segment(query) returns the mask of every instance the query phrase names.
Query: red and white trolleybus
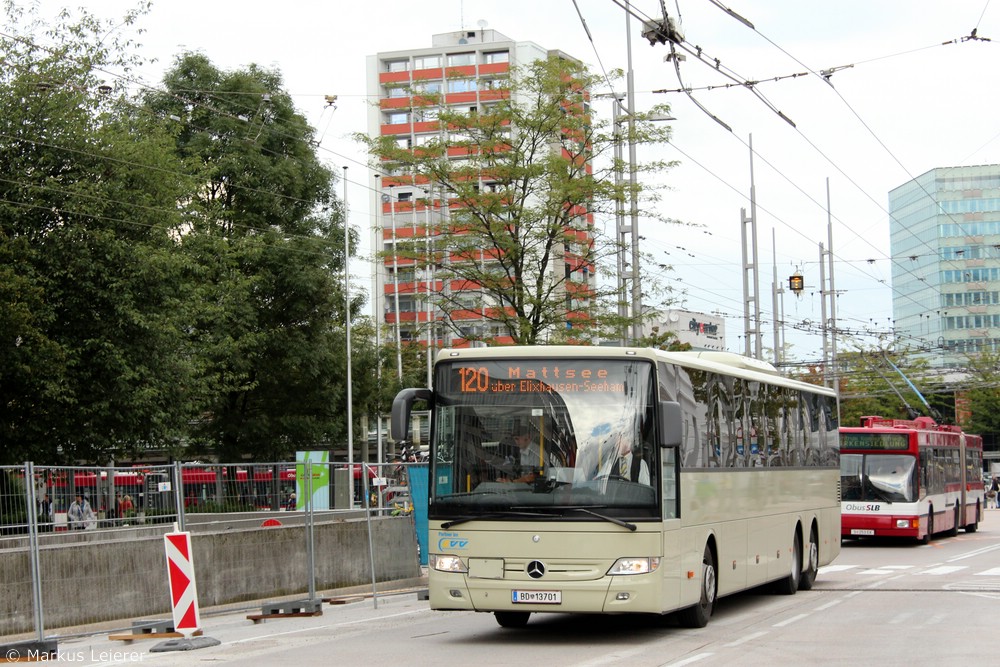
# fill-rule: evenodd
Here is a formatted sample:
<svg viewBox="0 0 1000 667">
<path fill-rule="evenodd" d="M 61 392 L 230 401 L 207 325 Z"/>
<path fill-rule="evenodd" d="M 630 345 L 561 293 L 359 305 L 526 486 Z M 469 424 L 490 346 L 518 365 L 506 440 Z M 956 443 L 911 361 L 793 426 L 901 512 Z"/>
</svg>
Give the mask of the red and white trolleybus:
<svg viewBox="0 0 1000 667">
<path fill-rule="evenodd" d="M 904 420 L 865 416 L 858 427 L 840 427 L 841 501 L 842 538 L 874 536 L 907 537 L 929 542 L 936 533 L 955 535 L 960 527 L 967 532 L 976 532 L 983 511 L 985 493 L 982 476 L 983 446 L 981 437 L 965 433 L 957 426 L 939 424 L 929 417 Z"/>
</svg>

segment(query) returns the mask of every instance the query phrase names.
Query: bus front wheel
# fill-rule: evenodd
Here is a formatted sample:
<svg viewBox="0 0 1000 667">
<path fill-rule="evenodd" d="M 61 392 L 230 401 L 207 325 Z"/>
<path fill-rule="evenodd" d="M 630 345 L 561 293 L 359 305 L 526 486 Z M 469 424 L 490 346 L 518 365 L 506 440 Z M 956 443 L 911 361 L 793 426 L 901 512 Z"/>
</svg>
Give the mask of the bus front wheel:
<svg viewBox="0 0 1000 667">
<path fill-rule="evenodd" d="M 497 623 L 502 627 L 507 628 L 522 628 L 526 626 L 531 612 L 504 612 L 498 611 L 494 612 Z"/>
<path fill-rule="evenodd" d="M 716 567 L 710 546 L 706 545 L 703 556 L 700 591 L 700 599 L 698 603 L 690 607 L 678 611 L 678 618 L 681 625 L 690 628 L 701 628 L 706 626 L 713 612 L 717 591 Z"/>
</svg>

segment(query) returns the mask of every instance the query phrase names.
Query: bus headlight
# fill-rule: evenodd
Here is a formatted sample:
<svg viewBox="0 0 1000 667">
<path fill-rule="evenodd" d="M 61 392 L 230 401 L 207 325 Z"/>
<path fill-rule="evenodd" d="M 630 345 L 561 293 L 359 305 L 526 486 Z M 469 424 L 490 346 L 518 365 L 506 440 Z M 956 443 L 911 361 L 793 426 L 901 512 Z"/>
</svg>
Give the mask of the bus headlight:
<svg viewBox="0 0 1000 667">
<path fill-rule="evenodd" d="M 428 564 L 430 568 L 438 571 L 456 573 L 467 573 L 468 569 L 460 557 L 451 555 L 444 555 L 428 554 Z"/>
<path fill-rule="evenodd" d="M 644 558 L 619 558 L 608 571 L 607 575 L 625 575 L 646 574 L 655 571 L 658 567 L 660 563 L 660 558 L 656 557 L 648 557 Z"/>
</svg>

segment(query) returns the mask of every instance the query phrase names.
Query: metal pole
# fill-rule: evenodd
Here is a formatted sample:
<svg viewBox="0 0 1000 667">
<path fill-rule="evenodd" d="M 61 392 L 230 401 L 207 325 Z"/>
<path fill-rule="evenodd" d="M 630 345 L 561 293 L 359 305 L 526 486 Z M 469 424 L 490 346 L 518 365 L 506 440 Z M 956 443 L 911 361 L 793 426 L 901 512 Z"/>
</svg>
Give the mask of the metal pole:
<svg viewBox="0 0 1000 667">
<path fill-rule="evenodd" d="M 186 521 L 184 503 L 184 492 L 183 487 L 182 464 L 178 461 L 174 461 L 172 468 L 172 473 L 173 479 L 171 488 L 174 489 L 174 497 L 175 509 L 177 520 L 176 522 L 179 532 L 186 532 Z"/>
<path fill-rule="evenodd" d="M 384 325 L 384 311 L 380 315 L 376 306 L 373 319 L 375 323 L 376 384 L 377 390 L 381 393 L 381 331 Z M 379 175 L 375 173 L 376 183 L 376 195 L 377 207 L 375 213 L 376 238 L 380 247 L 384 248 L 383 231 L 381 223 L 382 216 L 381 207 L 381 190 L 379 186 Z M 381 402 L 376 404 L 377 459 L 380 463 L 383 459 L 383 447 L 381 425 Z M 373 261 L 377 263 L 374 268 L 381 269 L 384 279 L 384 260 L 381 252 L 373 252 Z M 384 289 L 381 296 L 384 302 Z"/>
<path fill-rule="evenodd" d="M 430 235 L 431 226 L 430 221 L 431 191 L 425 191 L 425 259 L 424 270 L 425 306 L 427 321 L 426 348 L 426 361 L 427 387 L 430 388 L 432 383 L 432 344 L 434 331 L 433 320 L 433 307 L 431 295 L 432 269 Z"/>
<path fill-rule="evenodd" d="M 628 68 L 627 75 L 628 136 L 630 194 L 631 204 L 630 216 L 631 248 L 632 265 L 631 269 L 632 285 L 632 341 L 633 345 L 642 335 L 642 320 L 641 287 L 639 277 L 639 265 L 640 259 L 639 246 L 637 184 L 636 175 L 637 165 L 636 158 L 635 125 L 634 81 L 632 65 L 631 34 L 631 17 L 630 2 L 626 0 L 627 64 Z"/>
<path fill-rule="evenodd" d="M 831 387 L 836 389 L 837 358 L 836 293 L 834 281 L 834 268 L 832 222 L 832 212 L 830 201 L 830 195 L 829 178 L 826 179 L 827 189 L 828 231 L 828 267 L 830 302 L 830 328 L 831 334 L 830 353 L 830 363 L 833 370 Z"/>
<path fill-rule="evenodd" d="M 370 564 L 373 604 L 373 608 L 378 609 L 378 599 L 376 581 L 376 574 L 372 531 L 371 508 L 370 506 L 368 476 L 369 470 L 367 463 L 362 463 L 361 468 L 365 511 L 367 528 L 368 545 Z"/>
<path fill-rule="evenodd" d="M 304 467 L 306 476 L 305 485 L 307 498 L 305 522 L 306 532 L 306 544 L 308 579 L 308 600 L 316 600 L 315 569 L 314 511 L 314 497 L 313 484 L 312 461 L 306 458 Z"/>
<path fill-rule="evenodd" d="M 347 166 L 344 166 L 344 225 L 345 229 L 344 240 L 345 244 L 344 275 L 345 320 L 346 342 L 346 378 L 347 400 L 346 410 L 347 418 L 347 458 L 350 465 L 353 461 L 352 384 L 351 327 L 350 290 L 349 282 L 350 274 L 349 266 L 350 254 L 348 214 L 347 181 Z"/>
<path fill-rule="evenodd" d="M 629 332 L 625 324 L 628 315 L 626 289 L 625 266 L 625 248 L 624 235 L 625 231 L 624 216 L 624 203 L 618 200 L 615 206 L 615 231 L 617 278 L 618 314 L 621 321 L 620 328 L 620 341 L 622 346 L 627 345 Z M 622 167 L 623 163 L 620 109 L 622 98 L 619 94 L 613 94 L 613 122 L 614 156 L 615 165 L 614 174 L 616 192 L 621 192 L 623 180 Z"/>
<path fill-rule="evenodd" d="M 392 233 L 393 262 L 394 290 L 394 314 L 397 372 L 397 378 L 401 384 L 403 375 L 402 370 L 401 339 L 400 325 L 398 263 L 398 243 L 396 231 L 395 200 L 392 194 L 392 184 L 389 187 L 389 197 Z"/>
<path fill-rule="evenodd" d="M 775 366 L 780 366 L 782 360 L 781 356 L 783 351 L 781 347 L 780 336 L 780 328 L 783 324 L 780 312 L 779 298 L 783 293 L 783 289 L 778 279 L 776 260 L 776 237 L 774 228 L 772 228 L 772 264 L 773 272 L 772 283 L 773 287 L 772 292 L 772 306 L 774 314 L 773 332 L 774 360 Z"/>
<path fill-rule="evenodd" d="M 821 297 L 821 335 L 823 359 L 823 375 L 824 385 L 829 386 L 828 350 L 827 311 L 827 297 L 825 267 L 825 256 L 824 245 L 822 242 L 818 244 L 819 250 L 820 291 Z"/>
<path fill-rule="evenodd" d="M 29 539 L 30 569 L 32 585 L 32 594 L 34 610 L 34 622 L 39 642 L 44 640 L 44 622 L 41 583 L 41 571 L 39 553 L 37 502 L 36 494 L 34 464 L 30 461 L 25 463 L 25 482 L 27 497 L 27 508 L 29 528 Z"/>
</svg>

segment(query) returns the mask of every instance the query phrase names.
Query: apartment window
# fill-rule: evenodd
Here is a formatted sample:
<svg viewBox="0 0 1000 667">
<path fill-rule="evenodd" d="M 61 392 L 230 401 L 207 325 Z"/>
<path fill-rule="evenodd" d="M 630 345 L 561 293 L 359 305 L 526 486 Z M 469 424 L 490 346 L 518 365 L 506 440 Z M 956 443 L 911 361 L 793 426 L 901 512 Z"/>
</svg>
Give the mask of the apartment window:
<svg viewBox="0 0 1000 667">
<path fill-rule="evenodd" d="M 402 202 L 411 201 L 413 193 L 411 192 L 402 192 L 397 195 L 397 201 Z"/>
<path fill-rule="evenodd" d="M 399 59 L 395 60 L 389 60 L 385 61 L 386 72 L 398 72 L 407 71 L 409 68 L 409 63 L 408 59 Z"/>
<path fill-rule="evenodd" d="M 411 137 L 405 136 L 403 137 L 398 137 L 395 139 L 396 147 L 404 149 L 411 149 L 412 145 Z"/>
<path fill-rule="evenodd" d="M 403 124 L 409 122 L 409 112 L 400 112 L 391 112 L 386 115 L 388 125 L 389 124 Z"/>
<path fill-rule="evenodd" d="M 438 119 L 439 111 L 438 107 L 422 107 L 424 108 L 419 108 L 414 111 L 415 119 L 418 122 L 423 122 L 434 121 Z"/>
<path fill-rule="evenodd" d="M 424 81 L 416 84 L 415 88 L 417 92 L 424 94 L 437 94 L 442 92 L 442 83 L 439 81 Z"/>
<path fill-rule="evenodd" d="M 406 88 L 400 87 L 388 87 L 386 90 L 386 97 L 391 98 L 400 98 L 408 96 L 408 92 Z"/>
<path fill-rule="evenodd" d="M 432 55 L 430 56 L 418 56 L 414 57 L 414 69 L 418 70 L 423 69 L 439 68 L 441 65 L 441 55 Z"/>
<path fill-rule="evenodd" d="M 477 88 L 476 81 L 473 79 L 455 79 L 448 81 L 448 93 L 475 92 Z"/>
<path fill-rule="evenodd" d="M 454 66 L 475 65 L 475 55 L 472 51 L 467 53 L 461 53 L 449 54 L 447 62 L 448 66 Z"/>
<path fill-rule="evenodd" d="M 499 90 L 508 87 L 508 79 L 504 78 L 486 78 L 480 80 L 479 86 L 481 90 Z"/>
<path fill-rule="evenodd" d="M 438 138 L 438 134 L 420 134 L 415 136 L 414 145 L 418 146 L 422 146 L 432 142 Z"/>
<path fill-rule="evenodd" d="M 483 62 L 487 64 L 503 63 L 509 62 L 509 51 L 505 50 L 501 51 L 483 52 Z"/>
</svg>

